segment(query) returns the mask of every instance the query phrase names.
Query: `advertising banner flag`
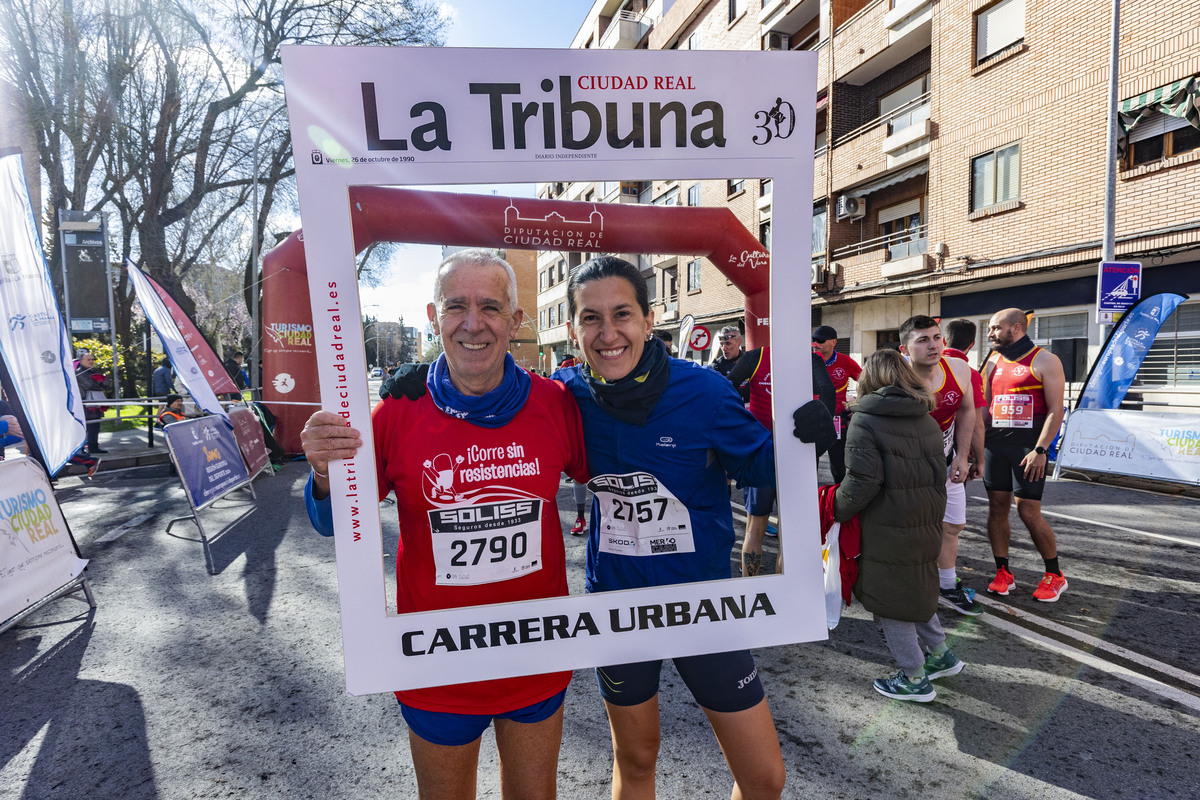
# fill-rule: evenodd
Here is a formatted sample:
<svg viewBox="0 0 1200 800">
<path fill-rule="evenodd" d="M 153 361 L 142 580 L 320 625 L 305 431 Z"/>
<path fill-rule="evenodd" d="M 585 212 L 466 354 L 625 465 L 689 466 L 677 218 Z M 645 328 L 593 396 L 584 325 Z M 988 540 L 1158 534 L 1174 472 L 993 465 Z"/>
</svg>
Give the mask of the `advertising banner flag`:
<svg viewBox="0 0 1200 800">
<path fill-rule="evenodd" d="M 152 286 L 150 280 L 128 259 L 126 265 L 138 299 L 161 341 L 181 381 L 200 408 L 209 413 L 223 416 L 227 414 L 219 403 L 211 385 L 203 373 L 192 349 L 161 298 Z"/>
<path fill-rule="evenodd" d="M 790 553 L 786 574 L 761 575 L 508 602 L 503 586 L 492 603 L 392 614 L 387 598 L 370 409 L 354 253 L 374 240 L 415 243 L 708 258 L 746 297 L 747 345 L 809 340 L 811 291 L 803 265 L 811 251 L 814 116 L 817 58 L 813 52 L 559 50 L 555 51 L 422 48 L 287 47 L 282 55 L 304 232 L 281 246 L 295 256 L 302 246 L 308 281 L 313 352 L 322 406 L 361 432 L 364 446 L 356 458 L 330 462 L 331 516 L 335 533 L 347 690 L 354 695 L 711 652 L 716 640 L 724 651 L 828 638 L 816 509 L 816 471 L 811 446 L 785 436 L 775 442 L 778 481 L 798 490 L 780 493 L 782 546 Z M 716 190 L 709 205 L 684 206 L 509 197 L 481 191 L 432 189 L 454 185 L 550 184 L 568 181 L 658 189 L 708 182 Z M 425 466 L 465 498 L 489 491 L 497 468 L 516 467 L 524 452 L 521 441 L 478 462 L 450 441 Z M 770 253 L 725 201 L 733 186 L 748 190 L 771 179 L 772 214 L 789 222 L 775 231 Z M 781 348 L 771 399 L 787 414 L 813 396 L 807 350 Z M 523 536 L 477 537 L 463 571 L 439 574 L 483 580 L 472 568 L 520 543 L 520 559 L 528 556 Z M 520 636 L 479 647 L 462 637 L 479 630 L 515 630 Z M 481 519 L 482 504 L 466 503 L 461 520 Z M 448 567 L 465 561 L 447 541 Z M 728 80 L 732 74 L 755 75 L 750 83 Z M 264 294 L 273 280 L 264 266 Z M 788 268 L 770 270 L 772 257 Z"/>
<path fill-rule="evenodd" d="M 1128 310 L 1110 335 L 1099 357 L 1093 365 L 1076 405 L 1076 409 L 1114 409 L 1118 407 L 1128 391 L 1161 326 L 1187 296 L 1171 293 L 1163 293 L 1143 299 Z"/>
<path fill-rule="evenodd" d="M 188 494 L 194 509 L 200 509 L 248 481 L 249 475 L 239 450 L 232 426 L 227 418 L 212 416 L 174 422 L 163 429 L 185 490 Z"/>
<path fill-rule="evenodd" d="M 248 408 L 234 408 L 228 414 L 239 447 L 251 477 L 270 466 L 270 457 L 265 444 L 262 425 L 253 411 Z"/>
<path fill-rule="evenodd" d="M 34 437 L 50 473 L 56 473 L 87 440 L 83 407 L 71 365 L 72 356 L 70 340 L 55 297 L 27 189 L 20 153 L 0 156 L 0 311 L 4 318 L 0 330 L 0 353 L 32 430 L 25 433 Z"/>
<path fill-rule="evenodd" d="M 1103 473 L 1155 479 L 1175 483 L 1200 485 L 1200 416 L 1194 414 L 1160 413 L 1114 409 L 1087 409 L 1071 412 L 1059 449 L 1059 461 L 1063 467 Z"/>
<path fill-rule="evenodd" d="M 80 576 L 88 561 L 78 557 L 76 547 L 44 471 L 36 461 L 25 457 L 0 463 L 0 594 L 0 623 L 10 618 Z"/>
<path fill-rule="evenodd" d="M 146 281 L 151 286 L 162 301 L 183 337 L 200 369 L 202 375 L 216 394 L 242 394 L 225 369 L 222 362 L 203 335 L 170 294 L 151 278 L 142 274 Z M 178 373 L 181 367 L 172 360 Z"/>
</svg>

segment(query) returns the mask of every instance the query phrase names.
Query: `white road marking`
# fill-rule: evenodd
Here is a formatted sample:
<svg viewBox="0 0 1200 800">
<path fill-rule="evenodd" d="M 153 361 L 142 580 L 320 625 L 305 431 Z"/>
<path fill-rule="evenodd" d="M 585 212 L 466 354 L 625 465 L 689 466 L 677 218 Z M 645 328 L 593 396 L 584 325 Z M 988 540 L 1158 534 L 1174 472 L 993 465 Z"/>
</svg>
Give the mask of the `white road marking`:
<svg viewBox="0 0 1200 800">
<path fill-rule="evenodd" d="M 999 613 L 1023 620 L 1027 620 L 1041 627 L 1080 642 L 1090 649 L 1104 651 L 1154 670 L 1200 689 L 1200 675 L 1193 674 L 1152 658 L 1148 657 L 1045 618 L 1022 610 L 987 596 L 977 595 L 976 599 Z M 984 619 L 990 622 L 994 615 L 984 615 Z"/>
<path fill-rule="evenodd" d="M 104 543 L 114 541 L 142 523 L 151 518 L 153 514 L 148 513 L 136 516 L 99 537 L 94 541 L 97 543 Z"/>
<path fill-rule="evenodd" d="M 980 617 L 984 622 L 1008 633 L 1121 679 L 1200 713 L 1200 698 L 1187 692 L 1079 650 L 1043 635 L 1028 630 L 1021 626 L 995 615 L 990 614 Z M 1162 666 L 1174 673 L 1179 671 L 1164 664 Z M 1196 681 L 1195 676 L 1188 676 L 1191 683 Z"/>
<path fill-rule="evenodd" d="M 1077 522 L 1131 533 L 1164 541 L 1195 547 L 1200 547 L 1200 541 L 1185 539 L 1151 532 L 1133 528 L 1075 516 L 1049 511 L 1043 508 L 1042 512 L 1043 516 L 1061 518 Z M 970 499 L 986 503 L 988 499 L 975 496 Z"/>
</svg>

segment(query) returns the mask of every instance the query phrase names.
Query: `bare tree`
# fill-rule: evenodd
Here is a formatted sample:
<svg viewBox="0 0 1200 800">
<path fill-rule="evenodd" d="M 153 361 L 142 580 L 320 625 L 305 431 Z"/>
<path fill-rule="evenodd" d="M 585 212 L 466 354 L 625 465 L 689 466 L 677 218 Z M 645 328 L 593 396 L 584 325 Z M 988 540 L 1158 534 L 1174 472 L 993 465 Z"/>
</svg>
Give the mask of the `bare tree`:
<svg viewBox="0 0 1200 800">
<path fill-rule="evenodd" d="M 120 222 L 119 257 L 132 257 L 192 315 L 196 310 L 185 279 L 198 263 L 210 263 L 216 248 L 229 266 L 241 266 L 247 308 L 258 298 L 249 257 L 251 237 L 266 237 L 278 200 L 291 205 L 292 154 L 284 114 L 274 114 L 283 103 L 280 68 L 281 48 L 288 44 L 439 45 L 446 22 L 435 2 L 425 0 L 177 0 L 0 0 L 0 76 L 16 86 L 23 112 L 36 134 L 39 160 L 49 183 L 47 202 L 50 258 L 57 262 L 57 209 L 115 209 Z M 124 274 L 118 287 L 118 332 L 127 339 L 131 312 Z M 243 220 L 254 182 L 253 162 L 258 149 L 260 204 L 248 227 Z"/>
</svg>

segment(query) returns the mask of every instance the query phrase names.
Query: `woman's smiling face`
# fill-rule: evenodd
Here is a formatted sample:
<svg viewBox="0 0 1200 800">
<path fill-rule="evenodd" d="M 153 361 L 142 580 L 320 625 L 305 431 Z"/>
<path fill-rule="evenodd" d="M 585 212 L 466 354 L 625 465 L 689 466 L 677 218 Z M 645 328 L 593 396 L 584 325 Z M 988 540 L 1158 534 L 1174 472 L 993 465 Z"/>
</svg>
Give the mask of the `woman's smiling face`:
<svg viewBox="0 0 1200 800">
<path fill-rule="evenodd" d="M 653 312 L 643 313 L 632 285 L 622 277 L 606 277 L 580 284 L 575 293 L 575 315 L 569 324 L 569 334 L 591 369 L 607 381 L 616 381 L 631 373 L 641 358 L 645 345 L 653 330 Z"/>
</svg>

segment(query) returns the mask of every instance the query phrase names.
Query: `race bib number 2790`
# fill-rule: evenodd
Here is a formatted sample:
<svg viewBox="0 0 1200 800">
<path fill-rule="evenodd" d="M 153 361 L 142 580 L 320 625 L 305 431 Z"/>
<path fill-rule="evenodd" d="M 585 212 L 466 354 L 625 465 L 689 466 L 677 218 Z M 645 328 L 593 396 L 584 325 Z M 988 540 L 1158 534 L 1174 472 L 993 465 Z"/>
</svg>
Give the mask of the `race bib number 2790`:
<svg viewBox="0 0 1200 800">
<path fill-rule="evenodd" d="M 437 585 L 478 585 L 517 578 L 542 569 L 541 536 L 542 501 L 538 499 L 515 499 L 506 501 L 432 509 L 429 513 Z"/>
<path fill-rule="evenodd" d="M 588 485 L 596 496 L 600 510 L 599 545 L 601 551 L 618 555 L 639 556 L 695 552 L 688 509 L 649 472 L 595 476 Z"/>
</svg>

